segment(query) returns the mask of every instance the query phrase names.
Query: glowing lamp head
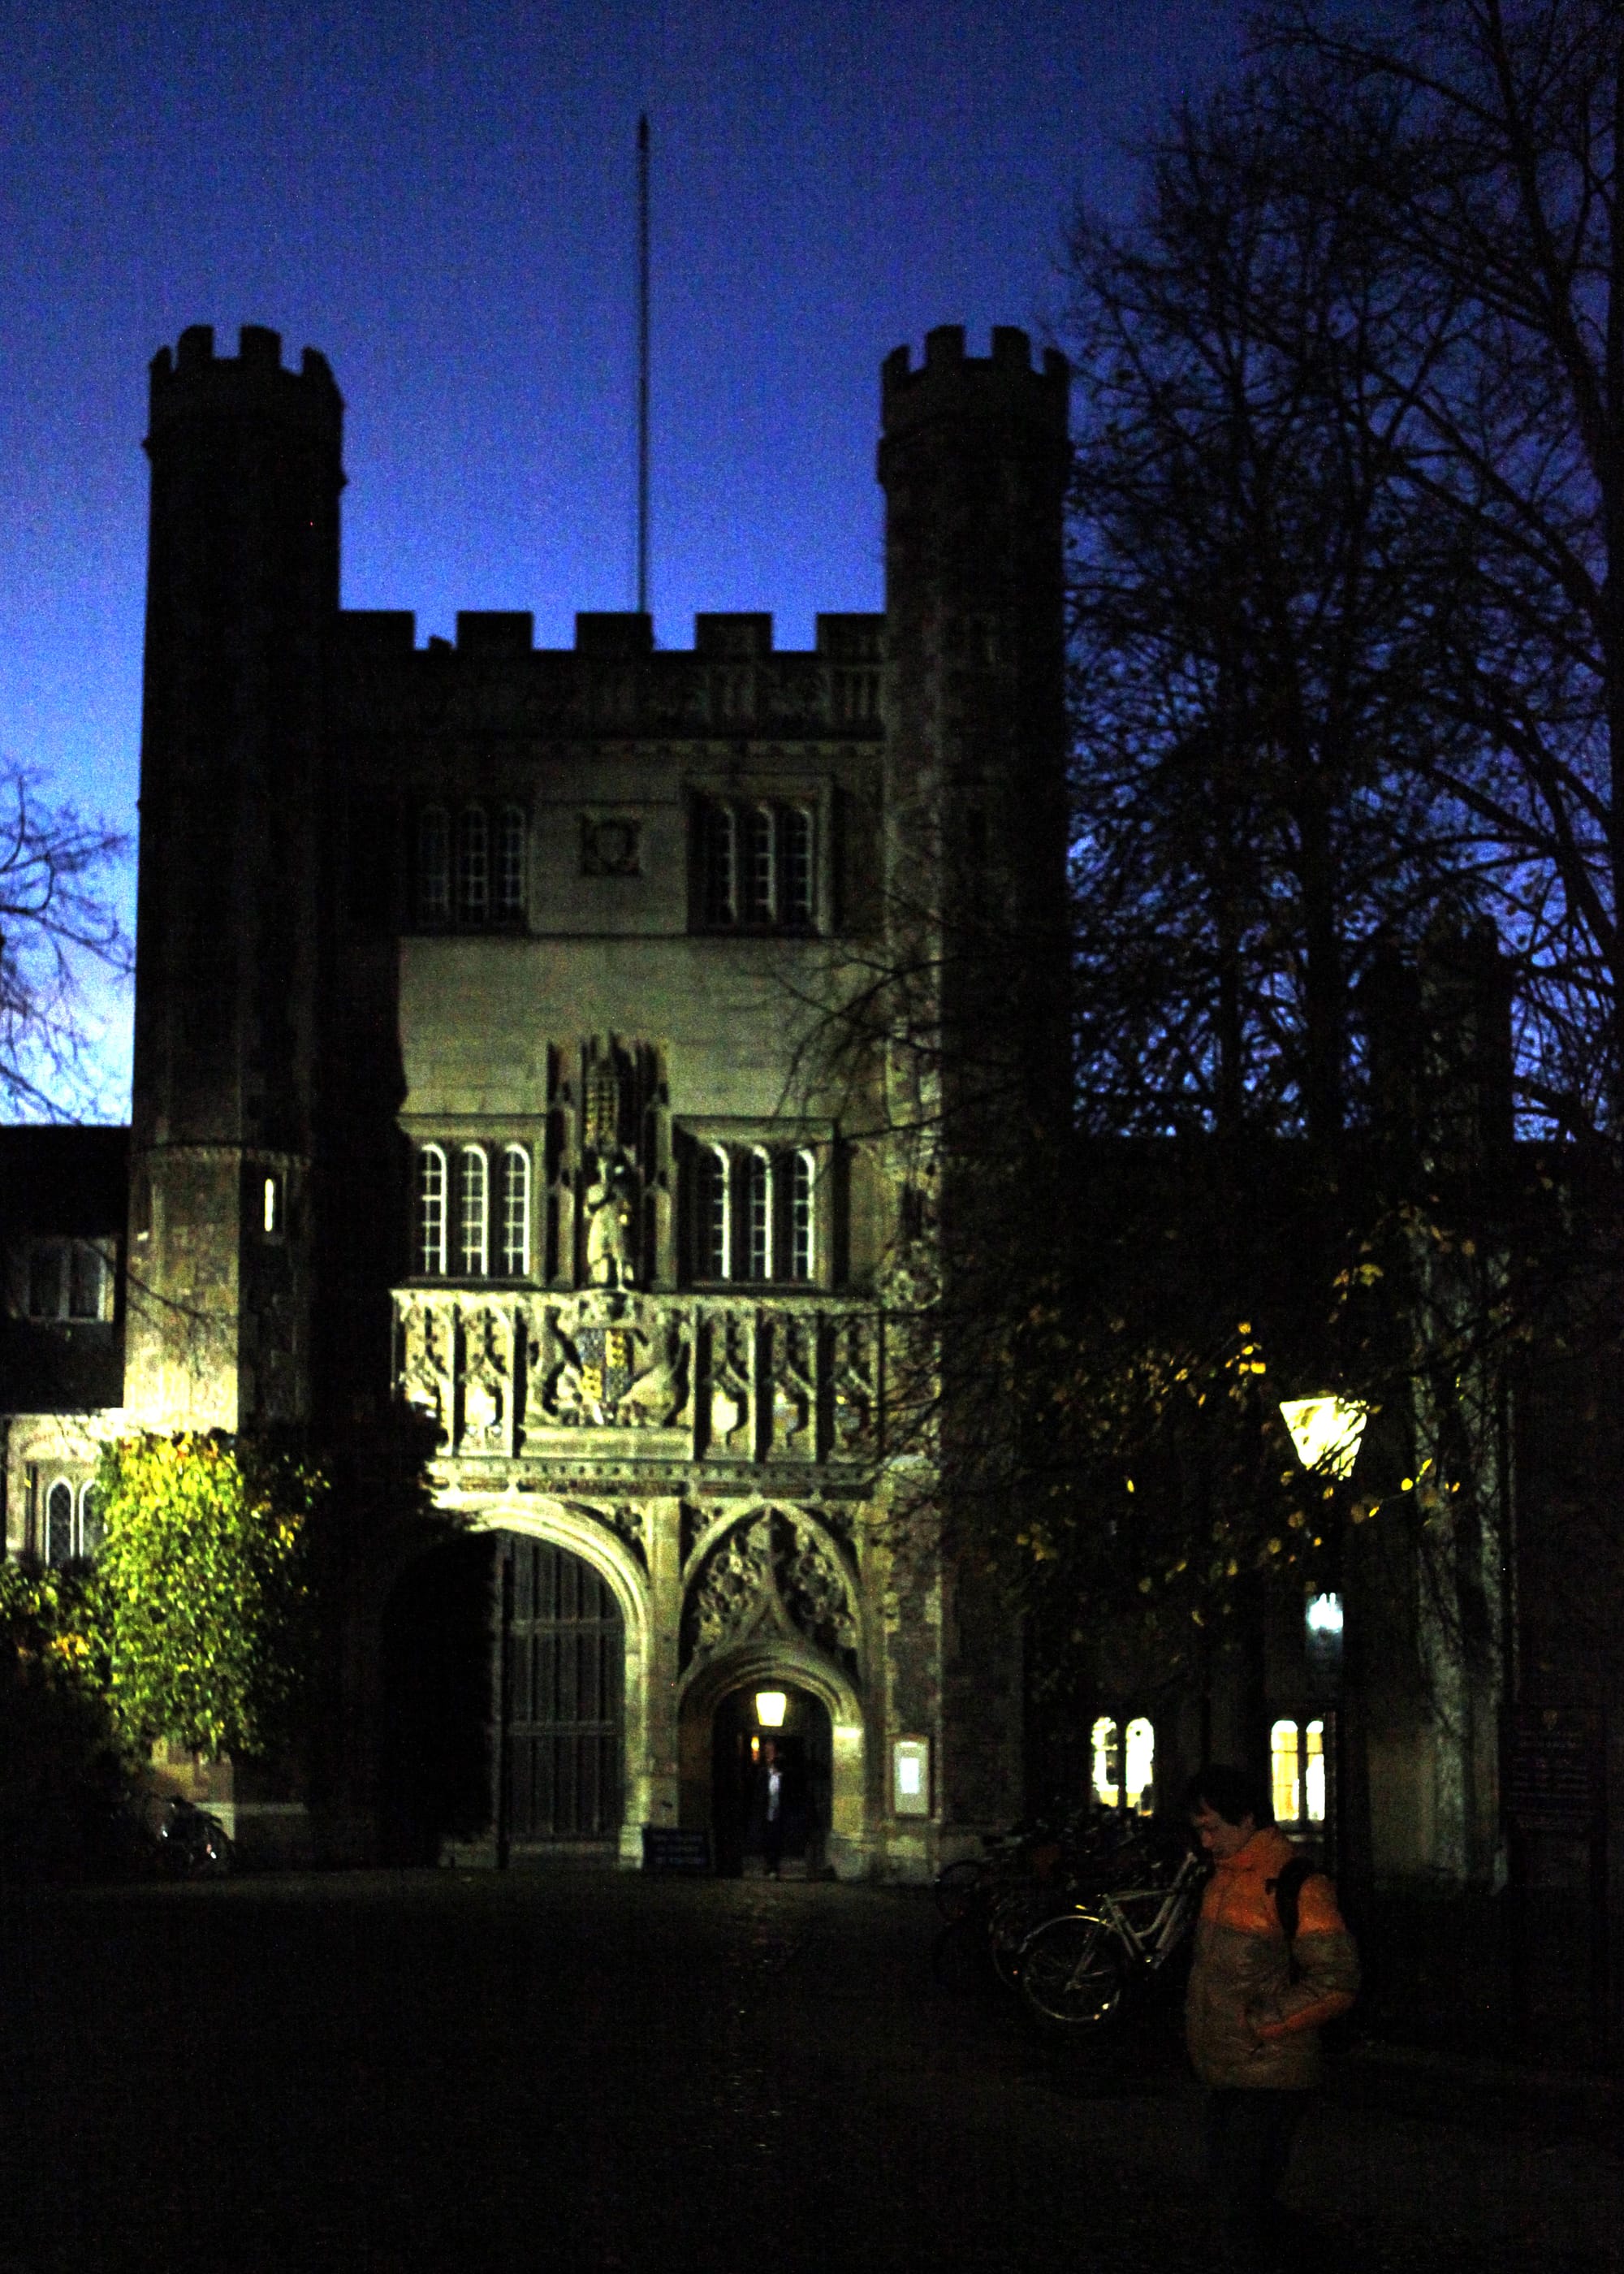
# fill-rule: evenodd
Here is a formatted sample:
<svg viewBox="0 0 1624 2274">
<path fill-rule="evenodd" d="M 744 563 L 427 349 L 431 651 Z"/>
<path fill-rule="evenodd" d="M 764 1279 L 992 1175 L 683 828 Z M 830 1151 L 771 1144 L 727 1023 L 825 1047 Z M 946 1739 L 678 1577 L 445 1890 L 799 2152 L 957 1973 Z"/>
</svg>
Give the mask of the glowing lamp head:
<svg viewBox="0 0 1624 2274">
<path fill-rule="evenodd" d="M 756 1720 L 762 1729 L 779 1729 L 784 1726 L 788 1701 L 786 1693 L 774 1690 L 756 1692 L 754 1701 Z"/>
<path fill-rule="evenodd" d="M 1327 1468 L 1333 1475 L 1345 1479 L 1351 1474 L 1365 1429 L 1373 1409 L 1363 1404 L 1344 1400 L 1332 1393 L 1281 1402 L 1280 1412 L 1304 1469 Z"/>
<path fill-rule="evenodd" d="M 1335 1638 L 1342 1636 L 1344 1623 L 1342 1596 L 1337 1593 L 1322 1593 L 1309 1599 L 1305 1613 L 1305 1624 L 1311 1635 Z"/>
</svg>

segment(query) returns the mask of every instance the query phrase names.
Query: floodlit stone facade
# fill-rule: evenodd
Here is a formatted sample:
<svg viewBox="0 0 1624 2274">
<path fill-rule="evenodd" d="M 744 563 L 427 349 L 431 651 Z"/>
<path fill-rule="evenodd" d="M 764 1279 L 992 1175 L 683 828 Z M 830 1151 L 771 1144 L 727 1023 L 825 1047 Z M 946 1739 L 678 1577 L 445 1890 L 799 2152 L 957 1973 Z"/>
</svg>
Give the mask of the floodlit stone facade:
<svg viewBox="0 0 1624 2274">
<path fill-rule="evenodd" d="M 124 1380 L 73 1423 L 83 1473 L 98 1428 L 301 1428 L 337 1447 L 366 1517 L 319 1834 L 333 1854 L 641 1852 L 648 1826 L 742 1844 L 760 1741 L 754 1692 L 784 1691 L 801 1849 L 840 1872 L 916 1874 L 1020 1804 L 1019 1659 L 1005 1613 L 969 1599 L 930 1546 L 929 1456 L 888 1423 L 888 1369 L 916 1281 L 959 1167 L 950 1142 L 896 1133 L 902 1057 L 883 1033 L 851 1046 L 850 1001 L 902 955 L 936 971 L 919 1017 L 1001 1038 L 1012 993 L 957 947 L 957 900 L 994 878 L 1056 1005 L 1064 986 L 1061 560 L 1068 371 L 1007 328 L 976 358 L 951 327 L 885 365 L 881 471 L 889 508 L 887 614 L 821 615 L 813 651 L 776 651 L 766 614 L 701 615 L 691 650 L 658 647 L 646 615 L 582 614 L 573 651 L 536 651 L 527 614 L 464 613 L 455 640 L 417 644 L 411 614 L 343 611 L 338 596 L 342 403 L 320 354 L 284 369 L 276 335 L 249 326 L 230 358 L 199 327 L 154 358 L 134 1088 L 126 1224 L 107 1224 Z M 436 1570 L 456 1526 L 485 1543 L 486 1690 L 440 1680 Z M 412 1781 L 457 1714 L 484 1721 L 488 1807 L 444 1807 Z M 11 1550 L 48 1551 L 35 1423 L 12 1423 Z M 424 1457 L 440 1530 L 398 1479 L 402 1442 Z M 1064 1043 L 1021 1073 L 1064 1112 Z M 898 1552 L 898 1468 L 912 1545 Z"/>
</svg>

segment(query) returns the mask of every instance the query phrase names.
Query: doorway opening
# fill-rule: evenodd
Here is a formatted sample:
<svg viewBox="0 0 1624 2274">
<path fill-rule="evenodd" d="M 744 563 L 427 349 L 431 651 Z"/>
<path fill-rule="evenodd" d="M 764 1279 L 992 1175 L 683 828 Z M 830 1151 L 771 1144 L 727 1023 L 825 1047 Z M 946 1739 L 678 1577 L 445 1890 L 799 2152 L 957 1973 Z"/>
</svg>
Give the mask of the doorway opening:
<svg viewBox="0 0 1624 2274">
<path fill-rule="evenodd" d="M 711 1816 L 716 1869 L 721 1876 L 755 1875 L 777 1868 L 784 1876 L 804 1877 L 823 1871 L 830 1825 L 832 1781 L 832 1733 L 828 1708 L 813 1694 L 768 1675 L 725 1695 L 714 1711 L 711 1750 Z"/>
<path fill-rule="evenodd" d="M 531 1535 L 503 1531 L 469 1535 L 428 1554 L 399 1581 L 385 1616 L 384 1845 L 392 1861 L 433 1864 L 452 1844 L 503 1863 L 616 1852 L 624 1810 L 624 1620 L 609 1584 L 580 1556 Z"/>
</svg>

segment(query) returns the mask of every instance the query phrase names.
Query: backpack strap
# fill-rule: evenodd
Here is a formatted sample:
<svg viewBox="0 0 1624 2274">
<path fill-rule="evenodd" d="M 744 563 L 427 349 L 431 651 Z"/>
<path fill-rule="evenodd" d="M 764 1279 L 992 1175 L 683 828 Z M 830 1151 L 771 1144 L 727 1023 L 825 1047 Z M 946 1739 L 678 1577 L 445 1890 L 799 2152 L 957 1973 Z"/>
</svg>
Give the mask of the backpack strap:
<svg viewBox="0 0 1624 2274">
<path fill-rule="evenodd" d="M 1277 1915 L 1286 1940 L 1290 1981 L 1297 1981 L 1300 1973 L 1294 1946 L 1299 1922 L 1302 1887 L 1317 1869 L 1305 1856 L 1297 1856 L 1290 1860 L 1274 1880 L 1265 1883 L 1274 1894 Z"/>
</svg>

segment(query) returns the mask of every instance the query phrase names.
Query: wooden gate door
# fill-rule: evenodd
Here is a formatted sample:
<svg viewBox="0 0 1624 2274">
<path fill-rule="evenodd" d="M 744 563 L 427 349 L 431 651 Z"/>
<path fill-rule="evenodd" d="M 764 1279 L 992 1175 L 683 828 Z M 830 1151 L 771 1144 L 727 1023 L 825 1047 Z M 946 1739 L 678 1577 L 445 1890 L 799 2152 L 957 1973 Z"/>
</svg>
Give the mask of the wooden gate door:
<svg viewBox="0 0 1624 2274">
<path fill-rule="evenodd" d="M 496 1749 L 498 1843 L 502 1861 L 515 1849 L 613 1842 L 618 1838 L 622 1813 L 623 1623 L 609 1585 L 585 1562 L 556 1546 L 519 1534 L 503 1533 L 500 1562 L 499 1743 Z"/>
</svg>

